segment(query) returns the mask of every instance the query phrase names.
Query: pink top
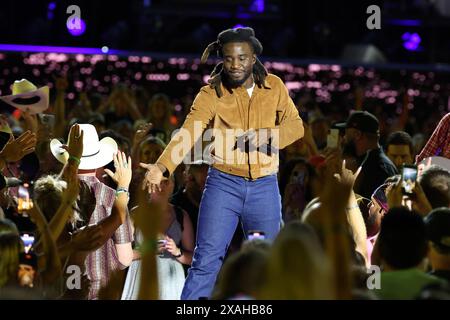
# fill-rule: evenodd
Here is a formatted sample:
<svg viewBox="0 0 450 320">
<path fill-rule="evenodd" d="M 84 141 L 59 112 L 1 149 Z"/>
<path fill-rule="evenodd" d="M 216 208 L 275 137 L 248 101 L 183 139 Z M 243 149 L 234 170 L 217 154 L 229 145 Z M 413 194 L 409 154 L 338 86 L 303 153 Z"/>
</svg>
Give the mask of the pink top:
<svg viewBox="0 0 450 320">
<path fill-rule="evenodd" d="M 375 246 L 375 243 L 379 234 L 378 232 L 377 234 L 371 237 L 367 238 L 366 243 L 367 245 L 368 261 L 371 266 L 371 258 L 374 246 Z"/>
</svg>

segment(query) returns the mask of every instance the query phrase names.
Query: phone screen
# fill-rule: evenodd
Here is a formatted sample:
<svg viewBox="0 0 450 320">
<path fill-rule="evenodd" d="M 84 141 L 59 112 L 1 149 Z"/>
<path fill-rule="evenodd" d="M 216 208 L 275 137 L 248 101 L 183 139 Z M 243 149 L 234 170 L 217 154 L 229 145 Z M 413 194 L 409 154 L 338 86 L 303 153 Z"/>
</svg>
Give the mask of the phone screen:
<svg viewBox="0 0 450 320">
<path fill-rule="evenodd" d="M 28 189 L 25 185 L 21 185 L 23 186 L 19 186 L 18 191 L 18 211 L 21 212 L 26 211 L 32 208 L 33 206 L 32 199 L 31 201 L 30 195 Z"/>
<path fill-rule="evenodd" d="M 257 239 L 264 240 L 265 238 L 265 236 L 264 232 L 260 231 L 249 231 L 248 236 L 248 240 L 253 240 Z"/>
<path fill-rule="evenodd" d="M 415 166 L 404 166 L 402 170 L 402 185 L 403 189 L 406 194 L 411 194 L 416 182 L 417 176 L 417 167 Z"/>
<path fill-rule="evenodd" d="M 25 233 L 21 235 L 21 238 L 24 244 L 24 248 L 25 252 L 26 253 L 30 252 L 34 243 L 35 237 L 31 234 Z"/>
<path fill-rule="evenodd" d="M 330 131 L 327 137 L 327 147 L 333 149 L 338 147 L 339 137 L 339 129 L 330 129 Z"/>
</svg>

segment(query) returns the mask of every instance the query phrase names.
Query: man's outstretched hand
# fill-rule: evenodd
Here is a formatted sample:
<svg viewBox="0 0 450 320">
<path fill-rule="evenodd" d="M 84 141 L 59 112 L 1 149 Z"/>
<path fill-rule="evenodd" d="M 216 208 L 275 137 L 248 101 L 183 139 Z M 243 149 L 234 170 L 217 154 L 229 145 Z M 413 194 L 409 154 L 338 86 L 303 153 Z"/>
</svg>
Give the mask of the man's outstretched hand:
<svg viewBox="0 0 450 320">
<path fill-rule="evenodd" d="M 145 177 L 143 182 L 142 189 L 148 188 L 148 193 L 153 193 L 157 191 L 161 191 L 160 185 L 161 181 L 166 180 L 167 178 L 163 176 L 163 175 L 166 170 L 164 167 L 157 164 L 148 164 L 140 163 L 141 167 L 147 170 Z"/>
</svg>

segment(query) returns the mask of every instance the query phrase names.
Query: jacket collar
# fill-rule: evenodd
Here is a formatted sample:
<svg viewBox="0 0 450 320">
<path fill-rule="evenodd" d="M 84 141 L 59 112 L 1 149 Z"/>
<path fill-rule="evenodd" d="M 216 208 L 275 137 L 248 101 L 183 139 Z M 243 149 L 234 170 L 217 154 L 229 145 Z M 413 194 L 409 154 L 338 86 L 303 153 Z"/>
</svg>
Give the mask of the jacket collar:
<svg viewBox="0 0 450 320">
<path fill-rule="evenodd" d="M 236 89 L 229 89 L 221 82 L 220 84 L 223 95 L 223 96 L 227 96 L 231 94 Z M 267 79 L 265 79 L 264 84 L 261 88 L 257 85 L 255 83 L 254 92 L 254 93 L 259 90 L 264 89 L 272 89 L 272 86 L 268 83 Z"/>
</svg>

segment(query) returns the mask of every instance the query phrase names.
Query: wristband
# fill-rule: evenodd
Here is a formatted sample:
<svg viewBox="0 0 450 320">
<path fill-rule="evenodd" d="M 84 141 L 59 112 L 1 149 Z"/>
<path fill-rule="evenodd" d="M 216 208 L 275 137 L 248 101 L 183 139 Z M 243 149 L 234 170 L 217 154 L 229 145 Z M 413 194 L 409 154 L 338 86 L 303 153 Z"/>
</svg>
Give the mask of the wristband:
<svg viewBox="0 0 450 320">
<path fill-rule="evenodd" d="M 179 255 L 174 255 L 175 258 L 180 258 L 183 254 L 182 250 L 180 247 L 180 251 Z"/>
<path fill-rule="evenodd" d="M 74 160 L 77 164 L 78 166 L 80 163 L 80 159 L 72 155 L 69 155 L 69 160 Z"/>
<path fill-rule="evenodd" d="M 125 188 L 118 188 L 115 193 L 116 197 L 121 193 L 126 193 L 129 197 L 129 191 Z"/>
<path fill-rule="evenodd" d="M 137 249 L 141 254 L 142 255 L 155 252 L 157 248 L 157 241 L 155 240 L 146 240 L 142 244 L 141 243 Z"/>
<path fill-rule="evenodd" d="M 357 204 L 354 205 L 349 207 L 346 207 L 346 210 L 349 211 L 354 209 L 358 209 L 359 207 L 359 205 Z"/>
</svg>

